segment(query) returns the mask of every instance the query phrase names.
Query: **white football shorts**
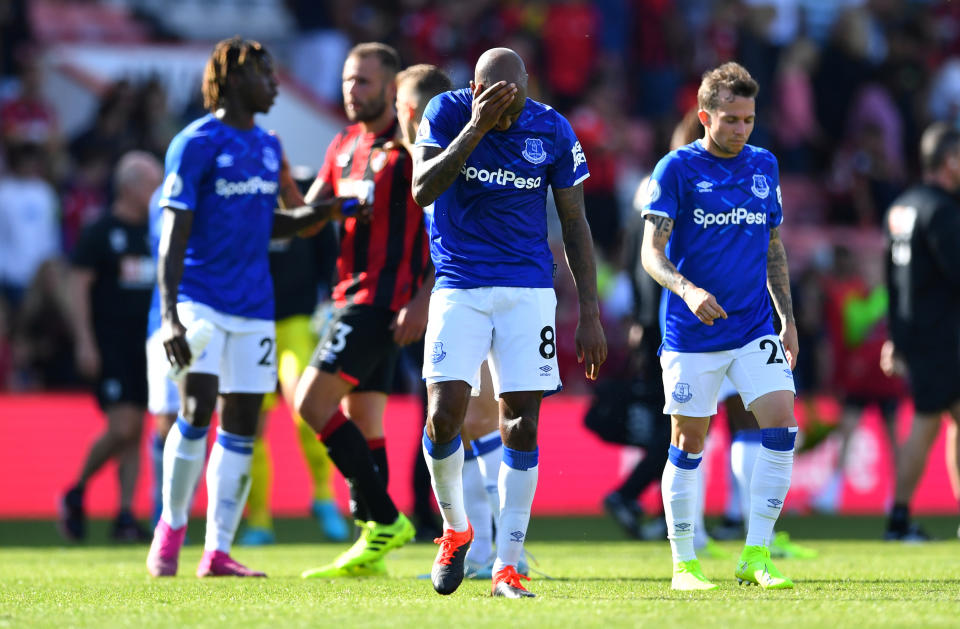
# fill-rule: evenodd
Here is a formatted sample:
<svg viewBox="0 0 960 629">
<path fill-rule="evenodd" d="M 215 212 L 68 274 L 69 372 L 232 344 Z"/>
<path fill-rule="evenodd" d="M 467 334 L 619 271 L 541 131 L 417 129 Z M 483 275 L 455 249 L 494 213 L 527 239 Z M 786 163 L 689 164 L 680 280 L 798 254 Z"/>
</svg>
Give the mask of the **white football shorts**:
<svg viewBox="0 0 960 629">
<path fill-rule="evenodd" d="M 208 306 L 197 302 L 180 302 L 177 306 L 181 323 L 189 329 L 196 321 L 204 320 L 214 325 L 211 339 L 205 349 L 190 368 L 188 373 L 204 373 L 219 376 L 219 393 L 268 393 L 276 390 L 277 381 L 276 334 L 274 321 L 237 316 L 219 312 Z"/>
<path fill-rule="evenodd" d="M 180 398 L 177 383 L 168 377 L 170 366 L 160 336 L 159 328 L 146 341 L 148 400 L 148 409 L 151 414 L 175 414 L 179 412 Z"/>
<path fill-rule="evenodd" d="M 779 339 L 776 335 L 767 335 L 754 340 L 737 349 L 702 353 L 686 353 L 662 351 L 661 361 L 666 402 L 663 413 L 670 415 L 680 415 L 690 417 L 709 417 L 717 413 L 718 394 L 726 376 L 740 395 L 746 409 L 750 410 L 752 403 L 761 396 L 774 391 L 789 391 L 795 393 L 793 375 Z"/>
<path fill-rule="evenodd" d="M 425 341 L 423 377 L 428 383 L 458 380 L 469 383 L 475 390 L 480 388 L 480 365 L 488 358 L 495 395 L 516 391 L 557 391 L 561 385 L 558 369 L 555 324 L 556 298 L 553 288 L 483 287 L 472 289 L 437 289 L 431 295 Z"/>
</svg>

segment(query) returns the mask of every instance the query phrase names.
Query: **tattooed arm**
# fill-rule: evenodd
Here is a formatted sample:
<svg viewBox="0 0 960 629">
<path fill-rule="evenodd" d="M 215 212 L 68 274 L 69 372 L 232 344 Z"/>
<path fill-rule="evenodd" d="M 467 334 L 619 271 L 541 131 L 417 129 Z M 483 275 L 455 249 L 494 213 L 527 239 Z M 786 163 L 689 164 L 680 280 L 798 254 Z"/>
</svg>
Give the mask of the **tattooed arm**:
<svg viewBox="0 0 960 629">
<path fill-rule="evenodd" d="M 473 86 L 473 95 L 471 119 L 449 145 L 444 150 L 438 147 L 422 146 L 416 147 L 412 154 L 414 161 L 412 191 L 414 199 L 419 206 L 425 207 L 433 203 L 455 180 L 467 159 L 486 133 L 496 125 L 502 115 L 512 103 L 517 91 L 516 85 L 501 81 L 486 89 L 482 84 Z"/>
<path fill-rule="evenodd" d="M 789 275 L 785 250 L 779 235 L 778 227 L 770 230 L 770 239 L 767 257 L 767 285 L 775 308 L 781 320 L 781 338 L 791 369 L 795 367 L 798 351 L 798 338 L 792 303 Z"/>
<path fill-rule="evenodd" d="M 704 289 L 696 286 L 680 273 L 666 255 L 665 250 L 673 229 L 674 221 L 668 217 L 652 214 L 647 214 L 641 249 L 641 259 L 643 267 L 659 284 L 678 295 L 701 322 L 707 325 L 713 325 L 714 319 L 728 317 L 713 295 Z"/>
<path fill-rule="evenodd" d="M 587 377 L 594 380 L 598 377 L 600 367 L 607 357 L 607 345 L 600 321 L 597 291 L 597 280 L 591 232 L 586 220 L 582 184 L 570 188 L 554 189 L 554 197 L 561 224 L 565 255 L 576 285 L 579 301 L 579 317 L 575 337 L 578 362 L 584 363 Z"/>
</svg>

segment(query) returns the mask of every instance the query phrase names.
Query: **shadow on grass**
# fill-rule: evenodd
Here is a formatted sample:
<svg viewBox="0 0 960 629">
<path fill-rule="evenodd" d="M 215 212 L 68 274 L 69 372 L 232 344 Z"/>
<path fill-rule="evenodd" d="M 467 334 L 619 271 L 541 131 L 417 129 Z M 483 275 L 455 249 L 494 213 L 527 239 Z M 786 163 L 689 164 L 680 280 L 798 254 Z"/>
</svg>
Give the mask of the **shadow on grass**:
<svg viewBox="0 0 960 629">
<path fill-rule="evenodd" d="M 777 529 L 789 531 L 794 540 L 805 542 L 813 540 L 851 540 L 876 541 L 881 538 L 884 527 L 884 518 L 873 516 L 849 516 L 841 517 L 819 516 L 784 516 Z M 106 547 L 119 545 L 108 538 L 110 522 L 106 520 L 93 520 L 89 522 L 87 540 L 79 544 L 65 541 L 60 537 L 52 520 L 0 520 L 0 547 Z M 531 542 L 540 543 L 557 541 L 594 543 L 624 541 L 629 539 L 613 521 L 605 517 L 579 517 L 534 517 L 529 530 Z M 275 520 L 275 536 L 280 544 L 310 544 L 326 542 L 314 520 L 307 518 L 279 518 Z M 955 539 L 957 522 L 956 517 L 917 518 L 930 534 L 939 539 Z M 204 519 L 194 518 L 189 525 L 188 540 L 194 544 L 202 543 L 204 532 Z M 636 543 L 653 544 L 665 544 L 665 540 L 642 541 Z M 337 545 L 344 542 L 330 542 Z"/>
</svg>

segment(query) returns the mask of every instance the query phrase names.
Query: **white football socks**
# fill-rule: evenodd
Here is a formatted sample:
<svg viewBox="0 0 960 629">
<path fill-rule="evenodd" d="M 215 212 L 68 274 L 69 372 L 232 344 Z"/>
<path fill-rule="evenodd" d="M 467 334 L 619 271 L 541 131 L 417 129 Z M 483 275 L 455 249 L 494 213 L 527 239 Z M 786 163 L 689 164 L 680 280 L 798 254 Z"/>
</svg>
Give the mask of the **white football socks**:
<svg viewBox="0 0 960 629">
<path fill-rule="evenodd" d="M 497 558 L 494 565 L 494 574 L 508 565 L 516 567 L 523 554 L 525 540 L 538 479 L 538 449 L 531 451 L 518 451 L 504 446 L 499 478 L 499 491 L 501 500 L 496 542 Z"/>
<path fill-rule="evenodd" d="M 502 442 L 499 430 L 490 433 L 473 441 L 474 448 L 477 452 L 477 459 L 480 471 L 483 476 L 484 484 L 494 521 L 498 521 L 500 507 L 499 486 L 499 478 L 500 468 L 503 457 L 503 451 Z"/>
<path fill-rule="evenodd" d="M 187 524 L 189 510 L 197 483 L 203 468 L 206 452 L 206 436 L 208 427 L 193 427 L 179 416 L 176 423 L 171 429 L 164 445 L 163 464 L 163 504 L 161 517 L 172 529 L 179 529 Z"/>
<path fill-rule="evenodd" d="M 474 529 L 474 540 L 467 554 L 467 559 L 474 562 L 486 564 L 489 559 L 493 549 L 493 520 L 484 485 L 484 481 L 476 456 L 464 461 L 462 476 L 463 482 L 464 505 L 467 517 Z"/>
<path fill-rule="evenodd" d="M 696 559 L 694 547 L 694 531 L 697 503 L 697 467 L 701 464 L 702 453 L 686 453 L 671 444 L 669 458 L 664 471 L 661 485 L 665 516 L 671 548 L 674 563 Z"/>
<path fill-rule="evenodd" d="M 468 522 L 464 504 L 462 473 L 464 458 L 464 450 L 459 433 L 450 443 L 438 444 L 429 439 L 424 428 L 423 451 L 426 463 L 431 476 L 431 482 L 437 502 L 440 507 L 445 529 L 451 529 L 457 532 L 467 531 Z"/>
<path fill-rule="evenodd" d="M 754 468 L 761 446 L 758 434 L 742 435 L 738 433 L 734 438 L 730 449 L 731 467 L 738 490 L 741 502 L 742 518 L 745 520 L 749 518 L 751 497 L 750 486 Z M 752 433 L 760 431 L 749 431 Z"/>
<path fill-rule="evenodd" d="M 746 542 L 747 546 L 769 546 L 773 538 L 774 525 L 781 512 L 791 481 L 794 456 L 794 444 L 797 428 L 769 428 L 761 430 L 762 438 L 761 447 L 754 468 L 750 484 L 751 504 Z"/>
<path fill-rule="evenodd" d="M 245 507 L 251 484 L 250 473 L 254 437 L 237 435 L 218 429 L 216 442 L 212 448 L 206 476 L 208 499 L 206 533 L 204 547 L 206 551 L 220 551 L 229 554 L 234 537 Z"/>
</svg>

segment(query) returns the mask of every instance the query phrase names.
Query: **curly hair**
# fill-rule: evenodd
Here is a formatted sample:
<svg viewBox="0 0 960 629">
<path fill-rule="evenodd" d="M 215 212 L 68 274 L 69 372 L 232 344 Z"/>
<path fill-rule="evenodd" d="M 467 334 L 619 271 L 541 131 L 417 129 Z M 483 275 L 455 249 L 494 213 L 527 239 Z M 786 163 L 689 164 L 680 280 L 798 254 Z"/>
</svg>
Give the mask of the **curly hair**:
<svg viewBox="0 0 960 629">
<path fill-rule="evenodd" d="M 204 108 L 212 112 L 222 106 L 226 90 L 228 77 L 233 73 L 241 69 L 248 63 L 258 64 L 271 57 L 266 49 L 257 41 L 244 39 L 238 36 L 220 41 L 215 47 L 205 67 L 202 80 L 202 92 Z"/>
<path fill-rule="evenodd" d="M 756 98 L 760 87 L 743 65 L 731 61 L 704 73 L 697 95 L 699 109 L 707 111 L 716 111 L 721 104 L 720 93 L 727 89 L 733 97 Z"/>
</svg>

